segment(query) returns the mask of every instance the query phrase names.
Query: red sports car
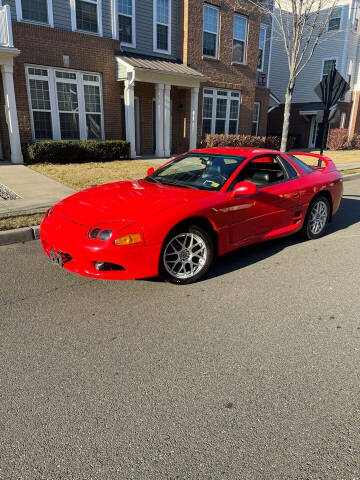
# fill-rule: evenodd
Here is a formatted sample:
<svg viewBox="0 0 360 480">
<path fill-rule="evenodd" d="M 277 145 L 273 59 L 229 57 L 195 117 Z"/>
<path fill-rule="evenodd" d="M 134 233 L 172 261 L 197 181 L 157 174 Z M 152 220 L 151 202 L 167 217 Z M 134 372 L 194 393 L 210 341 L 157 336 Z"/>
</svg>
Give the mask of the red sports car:
<svg viewBox="0 0 360 480">
<path fill-rule="evenodd" d="M 177 157 L 155 171 L 150 168 L 146 178 L 140 180 L 117 182 L 91 188 L 70 196 L 47 211 L 40 227 L 40 236 L 44 250 L 52 262 L 68 270 L 86 276 L 105 279 L 129 279 L 160 276 L 174 283 L 186 284 L 196 281 L 208 271 L 214 257 L 246 245 L 289 235 L 301 230 L 308 239 L 316 239 L 323 235 L 327 224 L 339 207 L 343 193 L 342 176 L 329 158 L 309 154 L 319 159 L 318 167 L 310 167 L 292 154 L 257 148 L 208 148 L 195 150 Z"/>
</svg>

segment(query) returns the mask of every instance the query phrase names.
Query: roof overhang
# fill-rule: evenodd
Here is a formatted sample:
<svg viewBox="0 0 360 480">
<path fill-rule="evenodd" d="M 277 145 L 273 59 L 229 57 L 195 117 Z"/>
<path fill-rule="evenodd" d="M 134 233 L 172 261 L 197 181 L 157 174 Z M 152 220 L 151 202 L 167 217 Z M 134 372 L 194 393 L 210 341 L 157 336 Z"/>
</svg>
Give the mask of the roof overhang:
<svg viewBox="0 0 360 480">
<path fill-rule="evenodd" d="M 173 61 L 159 59 L 152 57 L 120 55 L 115 55 L 116 67 L 116 81 L 132 80 L 137 82 L 154 83 L 164 83 L 184 87 L 199 87 L 200 83 L 209 80 L 208 77 L 186 65 Z"/>
</svg>

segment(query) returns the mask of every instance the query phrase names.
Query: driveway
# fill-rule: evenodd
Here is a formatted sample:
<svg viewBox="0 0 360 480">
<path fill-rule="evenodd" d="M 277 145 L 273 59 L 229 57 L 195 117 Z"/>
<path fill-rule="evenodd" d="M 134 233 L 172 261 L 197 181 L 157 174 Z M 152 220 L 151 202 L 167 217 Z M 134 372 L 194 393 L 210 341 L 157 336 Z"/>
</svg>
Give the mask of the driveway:
<svg viewBox="0 0 360 480">
<path fill-rule="evenodd" d="M 0 248 L 0 480 L 168 480 L 172 479 L 297 480 L 356 480 L 360 478 L 359 402 L 360 324 L 360 180 L 345 182 L 345 195 L 340 214 L 336 215 L 327 236 L 317 241 L 303 242 L 295 237 L 242 249 L 220 260 L 205 280 L 192 286 L 181 287 L 154 281 L 109 282 L 82 278 L 56 268 L 47 261 L 37 241 Z"/>
</svg>

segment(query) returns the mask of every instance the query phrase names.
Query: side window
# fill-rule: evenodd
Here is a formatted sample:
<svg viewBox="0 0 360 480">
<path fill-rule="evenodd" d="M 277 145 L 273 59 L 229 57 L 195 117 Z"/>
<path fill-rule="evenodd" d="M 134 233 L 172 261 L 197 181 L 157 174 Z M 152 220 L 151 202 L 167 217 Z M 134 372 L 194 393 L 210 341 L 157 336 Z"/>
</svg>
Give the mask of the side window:
<svg viewBox="0 0 360 480">
<path fill-rule="evenodd" d="M 258 157 L 249 162 L 240 173 L 236 181 L 238 182 L 243 181 L 251 181 L 260 187 L 269 185 L 291 178 L 286 168 L 284 167 L 282 159 L 278 156 L 261 156 L 263 157 Z"/>
<path fill-rule="evenodd" d="M 289 155 L 289 156 L 294 163 L 307 173 L 313 173 L 314 170 L 308 165 L 296 157 L 292 155 Z"/>
<path fill-rule="evenodd" d="M 299 175 L 298 174 L 294 167 L 283 157 L 278 156 L 285 168 L 287 172 L 289 180 L 290 179 L 295 178 Z"/>
</svg>

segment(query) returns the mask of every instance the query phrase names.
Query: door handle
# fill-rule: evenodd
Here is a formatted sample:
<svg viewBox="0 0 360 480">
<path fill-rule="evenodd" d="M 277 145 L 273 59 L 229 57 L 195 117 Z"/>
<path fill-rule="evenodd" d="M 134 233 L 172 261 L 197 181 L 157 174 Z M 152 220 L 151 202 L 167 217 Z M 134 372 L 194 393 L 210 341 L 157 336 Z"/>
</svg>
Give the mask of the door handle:
<svg viewBox="0 0 360 480">
<path fill-rule="evenodd" d="M 293 196 L 293 198 L 298 198 L 300 196 L 299 193 L 295 193 Z"/>
</svg>

